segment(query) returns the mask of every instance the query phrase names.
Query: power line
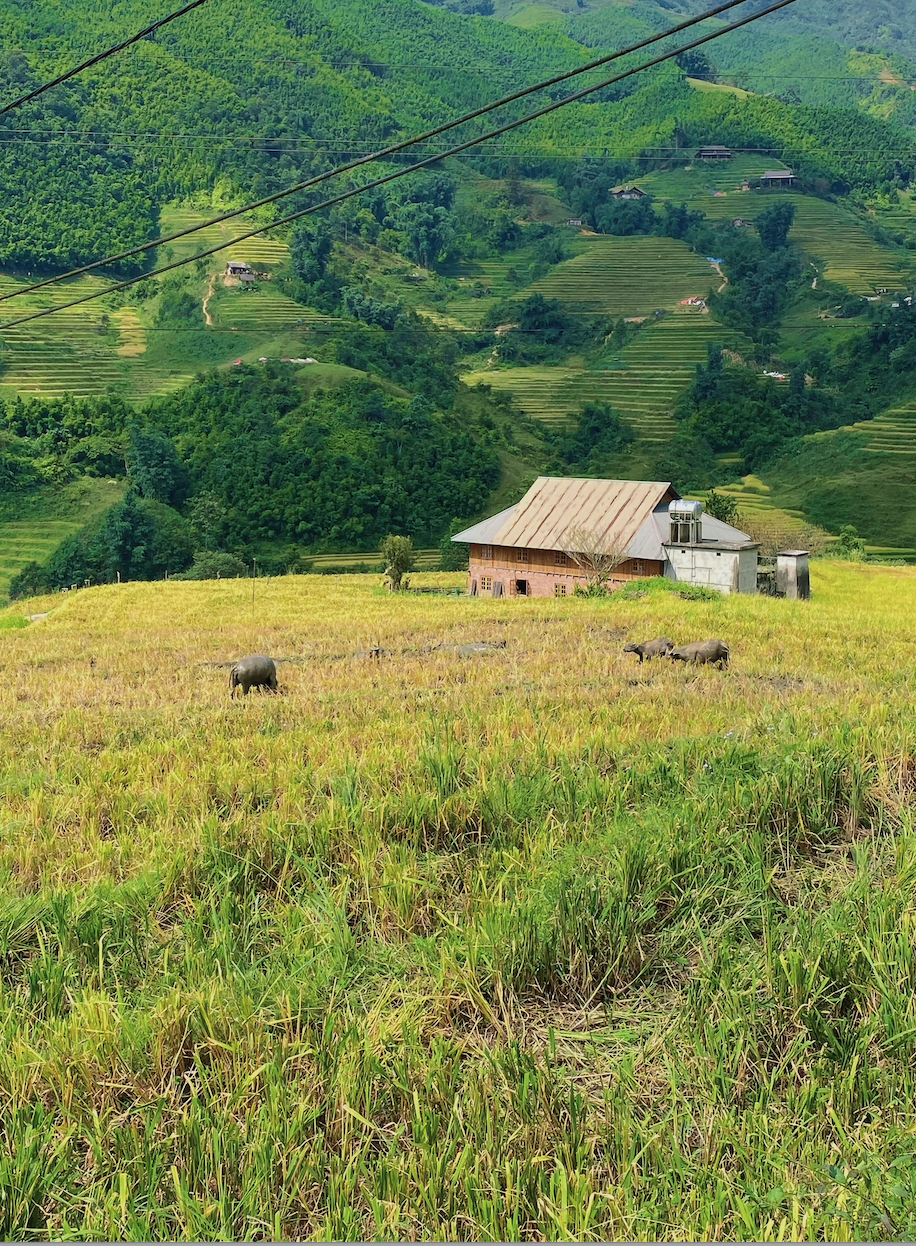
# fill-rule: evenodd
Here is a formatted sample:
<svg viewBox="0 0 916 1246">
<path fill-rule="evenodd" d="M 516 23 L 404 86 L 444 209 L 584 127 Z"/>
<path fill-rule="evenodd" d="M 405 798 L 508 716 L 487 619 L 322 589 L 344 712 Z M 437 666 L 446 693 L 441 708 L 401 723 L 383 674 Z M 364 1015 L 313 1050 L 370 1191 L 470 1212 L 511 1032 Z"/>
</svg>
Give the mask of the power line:
<svg viewBox="0 0 916 1246">
<path fill-rule="evenodd" d="M 511 131 L 551 113 L 594 92 L 605 88 L 746 26 L 793 4 L 797 0 L 778 0 L 775 4 L 679 48 L 674 49 L 605 81 L 585 88 L 521 118 L 508 122 L 485 135 L 467 140 L 445 152 L 434 155 L 361 186 L 353 188 L 323 202 L 287 215 L 238 237 L 191 256 L 170 263 L 152 271 L 113 285 L 106 293 L 127 288 L 147 278 L 167 272 L 219 252 L 257 235 L 336 205 L 350 198 L 389 183 L 450 156 L 457 155 L 489 139 Z M 22 317 L 0 328 L 6 329 L 68 309 L 101 296 L 107 291 L 98 291 L 67 303 Z M 98 263 L 4 296 L 0 301 L 20 295 L 100 266 Z M 181 237 L 217 223 L 224 217 L 171 236 Z M 118 258 L 126 258 L 150 249 L 149 244 L 124 253 Z M 269 197 L 265 202 L 273 202 L 295 192 L 287 191 Z M 250 205 L 231 214 L 237 216 L 257 205 Z M 161 245 L 164 239 L 153 245 Z"/>
<path fill-rule="evenodd" d="M 208 0 L 190 0 L 190 3 L 160 19 L 122 42 L 92 57 L 48 82 L 4 106 L 0 107 L 0 116 L 20 107 L 40 96 L 54 87 L 61 84 L 145 38 L 176 19 L 205 4 Z"/>
<path fill-rule="evenodd" d="M 284 191 L 278 192 L 208 221 L 81 267 L 29 287 L 30 291 L 128 259 L 197 232 L 311 188 L 327 180 L 388 157 L 529 96 L 632 54 L 694 26 L 744 2 L 744 0 L 725 0 L 721 4 L 668 30 L 652 36 L 619 51 L 512 93 L 493 103 L 483 106 L 412 138 L 403 140 L 327 172 L 308 179 Z M 776 6 L 712 33 L 685 47 L 677 49 L 620 76 L 568 98 L 567 103 L 690 50 L 791 3 L 796 0 L 786 0 Z M 515 127 L 510 125 L 455 150 L 462 150 Z M 0 302 L 27 292 L 20 291 L 0 298 Z"/>
</svg>

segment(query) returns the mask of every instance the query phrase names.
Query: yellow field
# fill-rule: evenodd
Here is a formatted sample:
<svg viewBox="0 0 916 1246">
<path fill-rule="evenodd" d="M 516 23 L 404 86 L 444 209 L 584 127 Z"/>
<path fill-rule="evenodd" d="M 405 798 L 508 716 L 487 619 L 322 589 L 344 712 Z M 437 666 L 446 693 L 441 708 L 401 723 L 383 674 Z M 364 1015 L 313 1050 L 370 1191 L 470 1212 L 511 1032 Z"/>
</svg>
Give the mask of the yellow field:
<svg viewBox="0 0 916 1246">
<path fill-rule="evenodd" d="M 854 1239 L 912 1235 L 908 1158 L 916 1125 L 916 899 L 914 645 L 916 570 L 816 563 L 811 604 L 759 599 L 692 601 L 652 588 L 605 600 L 497 600 L 385 594 L 374 576 L 278 578 L 252 582 L 126 584 L 17 604 L 15 613 L 51 615 L 21 630 L 0 629 L 0 831 L 0 1115 L 3 1125 L 2 1237 L 152 1239 Z M 729 672 L 635 663 L 623 643 L 664 634 L 679 642 L 720 635 L 732 646 Z M 252 650 L 277 656 L 282 696 L 228 700 L 228 662 Z M 460 585 L 464 576 L 421 575 L 416 584 Z M 459 651 L 469 641 L 493 646 L 469 657 Z"/>
</svg>

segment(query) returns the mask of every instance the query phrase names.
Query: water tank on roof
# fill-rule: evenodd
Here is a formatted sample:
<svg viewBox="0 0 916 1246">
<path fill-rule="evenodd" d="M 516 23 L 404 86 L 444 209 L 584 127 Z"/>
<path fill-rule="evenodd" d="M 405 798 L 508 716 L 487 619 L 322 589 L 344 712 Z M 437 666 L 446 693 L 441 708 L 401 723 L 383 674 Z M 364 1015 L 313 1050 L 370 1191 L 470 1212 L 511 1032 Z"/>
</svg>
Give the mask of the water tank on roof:
<svg viewBox="0 0 916 1246">
<path fill-rule="evenodd" d="M 670 503 L 669 508 L 670 530 L 670 543 L 675 544 L 688 545 L 699 544 L 702 540 L 702 517 L 704 508 L 702 502 L 679 499 Z"/>
</svg>

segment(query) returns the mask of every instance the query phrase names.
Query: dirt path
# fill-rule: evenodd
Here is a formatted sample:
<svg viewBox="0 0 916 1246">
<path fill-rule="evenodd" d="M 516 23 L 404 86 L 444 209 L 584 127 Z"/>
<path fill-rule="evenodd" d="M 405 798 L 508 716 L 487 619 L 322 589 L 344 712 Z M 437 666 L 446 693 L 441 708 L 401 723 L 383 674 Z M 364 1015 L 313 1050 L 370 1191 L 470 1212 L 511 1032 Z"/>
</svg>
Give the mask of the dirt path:
<svg viewBox="0 0 916 1246">
<path fill-rule="evenodd" d="M 720 294 L 724 292 L 728 286 L 729 281 L 720 264 L 717 263 L 713 265 L 715 270 L 722 279 L 722 283 L 716 292 Z"/>
<path fill-rule="evenodd" d="M 215 292 L 216 274 L 211 274 L 207 293 L 202 303 L 202 309 L 206 324 L 209 328 L 213 326 L 213 319 L 209 311 L 208 306 Z"/>
</svg>

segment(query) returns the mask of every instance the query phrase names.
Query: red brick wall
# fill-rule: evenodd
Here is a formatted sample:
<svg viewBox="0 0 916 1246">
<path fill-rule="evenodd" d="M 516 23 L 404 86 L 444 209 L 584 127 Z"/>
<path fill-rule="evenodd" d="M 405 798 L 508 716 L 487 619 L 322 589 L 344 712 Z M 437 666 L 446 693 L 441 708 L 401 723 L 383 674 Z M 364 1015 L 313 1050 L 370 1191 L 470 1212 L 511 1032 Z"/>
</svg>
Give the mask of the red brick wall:
<svg viewBox="0 0 916 1246">
<path fill-rule="evenodd" d="M 515 550 L 492 546 L 492 557 L 483 557 L 484 547 L 472 544 L 469 567 L 469 591 L 473 592 L 475 583 L 479 596 L 492 596 L 494 584 L 502 583 L 504 596 L 516 596 L 516 581 L 525 580 L 528 596 L 555 597 L 557 587 L 565 588 L 565 595 L 572 596 L 576 584 L 586 585 L 586 578 L 570 559 L 566 566 L 557 566 L 554 551 L 527 550 L 528 562 L 517 561 Z M 615 570 L 614 583 L 621 586 L 628 581 L 663 574 L 663 563 L 645 560 L 639 567 L 632 560 Z"/>
</svg>

